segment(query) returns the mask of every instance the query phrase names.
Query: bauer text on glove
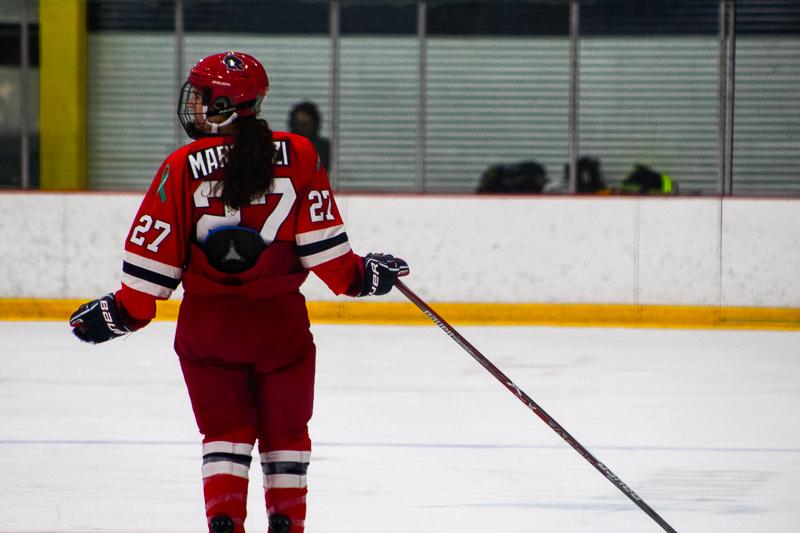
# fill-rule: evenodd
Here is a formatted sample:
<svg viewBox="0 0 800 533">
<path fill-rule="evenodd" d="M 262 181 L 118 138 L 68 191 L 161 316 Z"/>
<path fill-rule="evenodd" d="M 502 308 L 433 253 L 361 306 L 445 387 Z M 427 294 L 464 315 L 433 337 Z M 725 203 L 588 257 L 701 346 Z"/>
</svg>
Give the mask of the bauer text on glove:
<svg viewBox="0 0 800 533">
<path fill-rule="evenodd" d="M 369 253 L 363 258 L 364 266 L 364 282 L 361 290 L 357 296 L 385 295 L 390 291 L 398 277 L 404 276 L 409 273 L 409 268 L 407 264 L 403 259 L 397 258 L 389 254 L 379 253 Z"/>
<path fill-rule="evenodd" d="M 82 341 L 94 344 L 105 342 L 111 339 L 130 333 L 132 329 L 128 327 L 123 319 L 115 301 L 114 293 L 110 293 L 100 298 L 81 305 L 72 315 L 69 322 L 73 329 L 73 334 Z"/>
</svg>

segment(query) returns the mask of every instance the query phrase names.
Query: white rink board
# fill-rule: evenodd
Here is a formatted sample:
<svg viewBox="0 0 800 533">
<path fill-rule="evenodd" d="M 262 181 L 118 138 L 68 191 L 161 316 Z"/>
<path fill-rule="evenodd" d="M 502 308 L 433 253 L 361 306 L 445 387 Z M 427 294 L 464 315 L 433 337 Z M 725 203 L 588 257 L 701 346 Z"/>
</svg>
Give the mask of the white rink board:
<svg viewBox="0 0 800 533">
<path fill-rule="evenodd" d="M 718 302 L 720 267 L 719 254 L 720 220 L 720 201 L 667 201 L 652 199 L 639 200 L 637 262 L 639 303 L 670 305 L 714 305 Z"/>
<path fill-rule="evenodd" d="M 591 303 L 800 307 L 800 284 L 795 282 L 800 268 L 800 200 L 671 198 L 523 197 L 340 195 L 338 199 L 355 252 L 389 251 L 407 259 L 413 271 L 409 283 L 422 297 L 432 301 L 474 302 Z M 0 193 L 0 297 L 90 298 L 117 288 L 119 282 L 122 244 L 140 201 L 140 194 L 64 193 Z M 303 289 L 309 301 L 337 299 L 313 275 Z M 390 294 L 387 300 L 403 300 L 400 294 Z"/>
<path fill-rule="evenodd" d="M 599 202 L 577 200 L 518 198 L 489 199 L 472 196 L 428 199 L 424 197 L 374 197 L 353 196 L 346 199 L 348 233 L 357 251 L 374 249 L 390 251 L 408 260 L 413 272 L 409 282 L 422 297 L 440 301 L 491 302 L 548 302 L 591 301 L 601 303 L 634 302 L 634 202 L 613 199 Z"/>
<path fill-rule="evenodd" d="M 772 302 L 787 302 L 789 306 L 797 307 L 800 300 L 800 202 L 784 201 L 732 200 L 725 203 L 723 230 L 722 261 L 724 266 L 722 281 L 722 305 L 735 305 L 738 300 L 747 299 L 753 306 L 773 306 Z"/>
</svg>

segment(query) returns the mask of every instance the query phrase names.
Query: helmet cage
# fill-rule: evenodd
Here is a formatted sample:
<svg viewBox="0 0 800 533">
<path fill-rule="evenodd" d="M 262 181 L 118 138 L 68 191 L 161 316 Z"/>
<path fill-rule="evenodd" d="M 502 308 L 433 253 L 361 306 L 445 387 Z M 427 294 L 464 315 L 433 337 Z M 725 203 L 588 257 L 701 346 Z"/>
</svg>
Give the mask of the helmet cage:
<svg viewBox="0 0 800 533">
<path fill-rule="evenodd" d="M 178 104 L 177 113 L 181 124 L 189 137 L 193 139 L 199 139 L 203 134 L 203 130 L 202 126 L 206 121 L 202 93 L 193 86 L 187 81 L 181 87 Z"/>
<path fill-rule="evenodd" d="M 255 101 L 245 102 L 234 106 L 226 96 L 218 96 L 211 101 L 211 89 L 207 88 L 203 90 L 197 88 L 191 82 L 186 81 L 181 88 L 178 105 L 177 113 L 181 124 L 189 137 L 196 139 L 205 136 L 214 136 L 223 135 L 218 129 L 230 125 L 239 115 L 236 110 L 254 107 Z M 209 117 L 226 116 L 225 120 L 218 122 L 210 121 Z"/>
<path fill-rule="evenodd" d="M 201 91 L 188 80 L 181 88 L 177 112 L 181 124 L 189 137 L 197 139 L 203 136 L 212 136 L 225 135 L 217 130 L 222 127 L 232 124 L 235 119 L 241 116 L 258 114 L 263 97 L 235 104 L 226 96 L 218 96 L 212 100 L 210 87 Z M 223 116 L 228 115 L 223 122 L 216 122 L 208 121 L 209 117 Z"/>
</svg>

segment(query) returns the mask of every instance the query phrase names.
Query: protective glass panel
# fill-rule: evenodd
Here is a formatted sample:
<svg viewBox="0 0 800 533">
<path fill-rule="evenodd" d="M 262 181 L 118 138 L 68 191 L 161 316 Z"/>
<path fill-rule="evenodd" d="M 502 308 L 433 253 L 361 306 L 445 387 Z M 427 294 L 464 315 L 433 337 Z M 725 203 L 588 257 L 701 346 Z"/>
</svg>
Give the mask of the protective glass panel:
<svg viewBox="0 0 800 533">
<path fill-rule="evenodd" d="M 712 193 L 717 192 L 719 169 L 719 51 L 717 0 L 663 3 L 601 2 L 581 7 L 580 74 L 580 154 L 600 160 L 604 181 L 611 189 L 618 189 L 637 164 L 647 166 L 656 173 L 670 175 L 673 185 L 672 193 Z"/>
<path fill-rule="evenodd" d="M 736 22 L 733 182 L 732 192 L 736 195 L 800 195 L 800 88 L 800 5 L 796 2 L 751 0 L 737 3 Z"/>
<path fill-rule="evenodd" d="M 497 3 L 490 8 L 471 2 L 432 3 L 430 9 L 428 59 L 426 171 L 425 189 L 429 191 L 467 192 L 476 190 L 483 174 L 493 166 L 532 162 L 544 166 L 551 181 L 558 178 L 568 155 L 569 57 L 568 6 L 530 3 Z"/>
<path fill-rule="evenodd" d="M 412 191 L 415 184 L 416 160 L 418 48 L 416 36 L 385 36 L 353 35 L 343 37 L 341 45 L 341 90 L 339 175 L 339 188 L 346 190 L 377 190 Z"/>
<path fill-rule="evenodd" d="M 288 112 L 295 103 L 307 100 L 315 102 L 324 114 L 328 106 L 330 51 L 330 41 L 327 35 L 328 2 L 258 2 L 253 0 L 234 2 L 183 2 L 183 55 L 179 58 L 175 30 L 176 3 L 171 0 L 153 2 L 149 9 L 141 9 L 141 2 L 132 0 L 89 1 L 88 76 L 89 187 L 94 189 L 117 190 L 141 190 L 148 186 L 161 162 L 172 150 L 190 141 L 179 124 L 176 114 L 178 92 L 195 62 L 205 56 L 227 50 L 239 50 L 253 55 L 264 64 L 270 79 L 270 92 L 261 113 L 275 131 L 288 129 Z M 324 120 L 321 134 L 326 135 Z"/>
</svg>

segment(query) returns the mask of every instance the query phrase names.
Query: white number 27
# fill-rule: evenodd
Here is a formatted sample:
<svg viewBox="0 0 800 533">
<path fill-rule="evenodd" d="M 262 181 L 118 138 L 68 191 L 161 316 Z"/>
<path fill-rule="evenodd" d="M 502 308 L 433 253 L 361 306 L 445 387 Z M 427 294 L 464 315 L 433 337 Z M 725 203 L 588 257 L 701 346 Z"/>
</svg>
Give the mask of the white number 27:
<svg viewBox="0 0 800 533">
<path fill-rule="evenodd" d="M 332 204 L 330 200 L 330 190 L 324 190 L 320 191 L 316 190 L 309 191 L 308 199 L 314 202 L 310 207 L 310 216 L 312 222 L 320 222 L 324 220 L 330 221 L 335 219 L 331 212 Z"/>
<path fill-rule="evenodd" d="M 273 183 L 272 190 L 266 194 L 279 195 L 279 201 L 272 213 L 266 219 L 260 231 L 260 234 L 266 245 L 274 241 L 281 226 L 288 217 L 296 198 L 296 194 L 290 178 L 275 177 Z M 198 241 L 204 242 L 210 231 L 215 228 L 225 226 L 237 226 L 241 221 L 241 212 L 225 205 L 225 215 L 217 215 L 203 214 L 198 221 L 196 229 Z M 194 191 L 194 203 L 196 207 L 210 207 L 209 198 L 215 198 L 221 196 L 222 188 L 218 186 L 220 181 L 205 181 Z M 262 205 L 266 203 L 266 196 L 261 196 L 251 201 L 251 205 Z"/>
<path fill-rule="evenodd" d="M 158 252 L 159 246 L 169 234 L 171 230 L 171 225 L 160 220 L 155 220 L 155 223 L 150 215 L 145 214 L 140 217 L 139 224 L 134 229 L 131 235 L 130 241 L 135 244 L 143 247 L 145 243 L 145 235 L 152 228 L 156 230 L 161 230 L 157 237 L 145 247 L 150 251 Z"/>
</svg>

